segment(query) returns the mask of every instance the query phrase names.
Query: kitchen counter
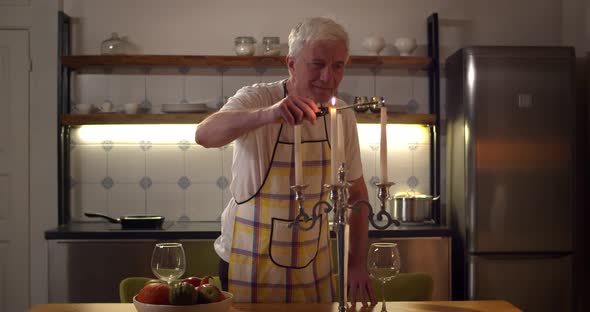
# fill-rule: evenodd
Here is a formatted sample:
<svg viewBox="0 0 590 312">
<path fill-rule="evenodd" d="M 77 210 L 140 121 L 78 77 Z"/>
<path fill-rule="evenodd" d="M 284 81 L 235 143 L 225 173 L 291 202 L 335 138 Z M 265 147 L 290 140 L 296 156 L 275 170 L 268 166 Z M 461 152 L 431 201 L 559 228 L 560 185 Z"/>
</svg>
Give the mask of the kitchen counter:
<svg viewBox="0 0 590 312">
<path fill-rule="evenodd" d="M 213 243 L 220 233 L 220 222 L 176 222 L 166 221 L 162 230 L 122 230 L 120 225 L 103 222 L 78 222 L 44 232 L 48 243 L 49 281 L 49 302 L 118 302 L 118 284 L 123 278 L 131 276 L 153 276 L 150 265 L 150 259 L 155 243 L 164 240 L 174 240 L 182 243 L 187 257 L 187 276 L 217 275 L 219 258 L 213 247 Z M 450 261 L 451 233 L 450 228 L 430 225 L 406 225 L 382 231 L 374 230 L 369 232 L 369 242 L 386 240 L 396 242 L 401 254 L 404 272 L 428 272 L 435 282 L 433 300 L 450 300 Z M 336 244 L 332 244 L 332 253 L 336 251 Z M 116 263 L 116 265 L 107 265 L 109 269 L 105 269 L 105 264 Z M 93 281 L 90 287 L 86 281 Z M 432 257 L 426 255 L 437 255 Z"/>
<path fill-rule="evenodd" d="M 177 222 L 165 221 L 163 225 L 162 229 L 150 229 L 146 230 L 128 229 L 123 230 L 119 224 L 115 224 L 104 222 L 75 222 L 70 224 L 46 231 L 44 236 L 48 240 L 61 240 L 65 239 L 72 240 L 81 239 L 85 240 L 90 239 L 199 239 L 216 239 L 220 234 L 220 222 Z M 369 230 L 369 237 L 373 238 L 406 237 L 451 237 L 451 231 L 448 227 L 428 224 L 421 225 L 404 225 L 386 230 Z M 331 236 L 335 238 L 333 231 Z"/>
<path fill-rule="evenodd" d="M 432 311 L 462 312 L 471 311 L 517 312 L 522 310 L 517 308 L 507 301 L 501 300 L 487 300 L 483 301 L 434 301 L 412 302 L 386 302 L 387 311 L 427 312 Z M 288 304 L 274 303 L 259 304 L 239 303 L 233 303 L 228 311 L 231 312 L 251 312 L 255 311 L 264 312 L 279 311 L 288 312 L 305 311 L 334 312 L 338 311 L 338 303 L 321 303 L 317 304 L 293 303 Z M 113 303 L 109 304 L 89 303 L 91 304 L 49 304 L 37 305 L 33 307 L 27 312 L 59 312 L 63 311 L 78 312 L 94 312 L 101 311 L 124 312 L 132 312 L 137 311 L 132 304 Z M 376 311 L 381 308 L 381 303 L 367 308 L 361 308 L 361 304 L 358 302 L 355 308 L 349 308 L 348 311 L 355 311 L 357 306 L 360 310 L 371 311 Z"/>
</svg>

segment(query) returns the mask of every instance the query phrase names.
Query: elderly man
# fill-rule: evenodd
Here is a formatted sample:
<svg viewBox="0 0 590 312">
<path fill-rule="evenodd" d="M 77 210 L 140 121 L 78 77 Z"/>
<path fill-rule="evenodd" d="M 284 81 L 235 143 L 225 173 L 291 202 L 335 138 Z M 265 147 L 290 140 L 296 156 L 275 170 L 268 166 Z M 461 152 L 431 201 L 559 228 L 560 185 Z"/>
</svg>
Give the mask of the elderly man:
<svg viewBox="0 0 590 312">
<path fill-rule="evenodd" d="M 295 184 L 294 163 L 293 125 L 301 125 L 303 158 L 303 184 L 307 184 L 305 205 L 309 214 L 314 203 L 321 199 L 327 199 L 328 192 L 322 186 L 330 181 L 330 165 L 329 118 L 315 116 L 320 107 L 327 105 L 336 92 L 343 76 L 348 57 L 348 35 L 342 26 L 327 18 L 309 18 L 293 28 L 289 36 L 289 52 L 286 58 L 289 74 L 289 79 L 270 83 L 261 83 L 240 89 L 220 110 L 203 121 L 197 128 L 195 139 L 197 143 L 205 147 L 219 147 L 235 141 L 232 171 L 233 179 L 230 187 L 233 197 L 222 215 L 222 233 L 215 243 L 215 248 L 222 261 L 220 265 L 220 276 L 237 302 L 333 302 L 334 289 L 330 245 L 328 215 L 323 212 L 312 230 L 306 231 L 288 225 L 297 215 L 297 203 L 290 186 Z M 358 296 L 365 305 L 368 300 L 375 302 L 366 270 L 366 248 L 368 237 L 367 207 L 350 215 L 350 243 L 348 280 L 350 299 L 354 302 Z M 350 109 L 343 113 L 346 162 L 350 187 L 350 201 L 367 198 L 367 190 L 363 179 L 355 115 Z M 336 105 L 345 105 L 339 99 Z"/>
</svg>

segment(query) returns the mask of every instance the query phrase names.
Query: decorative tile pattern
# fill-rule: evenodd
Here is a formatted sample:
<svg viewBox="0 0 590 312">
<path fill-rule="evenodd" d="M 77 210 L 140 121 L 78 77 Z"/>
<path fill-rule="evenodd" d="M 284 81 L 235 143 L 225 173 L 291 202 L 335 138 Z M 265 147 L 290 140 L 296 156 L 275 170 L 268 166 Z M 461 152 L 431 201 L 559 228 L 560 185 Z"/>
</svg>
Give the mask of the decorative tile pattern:
<svg viewBox="0 0 590 312">
<path fill-rule="evenodd" d="M 101 145 L 79 144 L 75 149 L 71 151 L 70 158 L 70 176 L 81 183 L 94 183 L 99 184 L 105 176 L 111 176 L 107 171 L 107 158 L 109 158 L 111 154 L 104 151 L 103 147 Z"/>
<path fill-rule="evenodd" d="M 127 144 L 115 144 L 114 149 L 107 154 L 103 152 L 103 154 L 108 155 L 108 165 L 106 168 L 106 175 L 109 176 L 119 183 L 130 183 L 135 184 L 145 176 L 148 176 L 154 180 L 154 175 L 149 172 L 146 172 L 146 153 L 139 148 L 137 144 L 133 145 Z M 165 164 L 161 164 L 161 166 L 165 166 Z"/>
<path fill-rule="evenodd" d="M 116 216 L 121 215 L 129 215 L 146 214 L 146 192 L 141 188 L 137 182 L 133 183 L 117 183 L 109 192 L 107 205 L 109 213 Z"/>
<path fill-rule="evenodd" d="M 114 183 L 113 179 L 107 176 L 101 181 L 101 185 L 102 185 L 104 189 L 110 190 L 114 185 Z"/>
<path fill-rule="evenodd" d="M 187 140 L 180 140 L 182 141 L 178 142 L 178 147 L 181 149 L 179 150 L 185 151 L 189 149 L 190 147 L 190 142 Z"/>
<path fill-rule="evenodd" d="M 149 177 L 145 176 L 139 181 L 139 183 L 142 189 L 147 190 L 152 186 L 152 181 Z"/>
<path fill-rule="evenodd" d="M 186 176 L 190 178 L 188 179 L 195 180 L 192 176 L 187 173 L 186 167 L 187 159 L 191 162 L 197 162 L 193 156 L 193 158 L 189 157 L 187 153 L 191 153 L 191 151 L 184 152 L 180 150 L 176 144 L 171 144 L 167 145 L 161 144 L 155 144 L 148 153 L 139 151 L 145 156 L 145 175 L 148 176 L 157 183 L 170 183 L 174 184 L 178 181 L 179 177 Z"/>
<path fill-rule="evenodd" d="M 186 203 L 185 195 L 186 191 L 180 188 L 175 183 L 171 184 L 165 183 L 155 183 L 148 192 L 144 192 L 147 196 L 147 213 L 149 214 L 165 216 L 168 220 L 178 220 L 181 215 L 188 209 Z M 194 220 L 199 220 L 198 218 L 194 218 Z M 188 207 L 194 208 L 189 205 Z M 193 217 L 190 214 L 189 217 Z"/>
<path fill-rule="evenodd" d="M 196 146 L 185 152 L 181 152 L 176 149 L 177 153 L 181 154 L 185 154 L 186 158 L 185 167 L 185 175 L 190 178 L 193 183 L 205 183 L 214 185 L 219 176 L 224 174 L 224 170 L 223 166 L 226 153 L 226 150 L 224 150 L 213 148 L 208 149 L 201 146 Z"/>
<path fill-rule="evenodd" d="M 177 183 L 180 188 L 184 190 L 191 186 L 191 181 L 185 176 L 184 176 L 180 178 Z"/>
<path fill-rule="evenodd" d="M 412 176 L 408 178 L 406 182 L 409 187 L 413 189 L 417 187 L 419 184 L 419 179 L 417 177 L 413 176 Z"/>
<path fill-rule="evenodd" d="M 186 213 L 192 220 L 209 221 L 216 221 L 224 206 L 222 206 L 223 195 L 223 191 L 214 184 L 195 184 L 195 185 L 186 191 L 185 190 L 186 198 Z"/>
<path fill-rule="evenodd" d="M 229 185 L 229 181 L 225 176 L 221 176 L 217 179 L 216 184 L 221 190 L 225 190 Z"/>
<path fill-rule="evenodd" d="M 109 140 L 106 140 L 102 142 L 102 149 L 103 147 L 104 151 L 109 152 L 111 150 L 112 150 L 114 143 L 113 145 L 113 141 Z"/>
<path fill-rule="evenodd" d="M 152 148 L 152 144 L 151 141 L 142 140 L 140 143 L 140 148 L 145 152 L 151 149 Z"/>
<path fill-rule="evenodd" d="M 231 199 L 230 185 L 232 174 L 233 143 L 216 149 L 206 149 L 193 143 L 194 129 L 164 143 L 143 132 L 138 136 L 120 138 L 113 134 L 102 134 L 91 140 L 77 134 L 82 131 L 72 129 L 71 186 L 73 195 L 72 216 L 82 216 L 81 211 L 95 211 L 120 215 L 136 212 L 164 215 L 169 220 L 219 220 L 219 215 Z M 223 74 L 212 68 L 190 68 L 190 75 L 185 75 L 175 69 L 153 69 L 167 74 L 149 75 L 149 99 L 153 104 L 153 113 L 159 113 L 162 103 L 178 103 L 181 99 L 184 79 L 187 100 L 196 102 L 231 95 L 242 86 L 261 81 L 275 81 L 283 78 L 289 73 L 283 68 L 268 68 L 263 76 L 253 68 L 234 68 L 225 70 Z M 399 69 L 384 69 L 375 74 L 368 68 L 349 68 L 339 88 L 339 96 L 350 103 L 356 95 L 382 95 L 390 105 L 405 105 L 410 112 L 428 113 L 428 80 L 425 73 L 400 74 Z M 408 191 L 413 188 L 417 191 L 427 193 L 430 183 L 429 143 L 428 134 L 417 139 L 405 132 L 401 133 L 396 129 L 388 134 L 388 158 L 389 180 L 399 182 L 390 189 L 391 194 Z M 74 90 L 78 101 L 89 103 L 101 103 L 107 96 L 114 103 L 123 103 L 143 98 L 146 72 L 138 69 L 136 74 L 78 75 Z M 363 173 L 369 192 L 369 201 L 377 209 L 375 183 L 379 181 L 379 137 L 372 127 L 369 132 L 359 133 Z M 444 152 L 441 161 L 444 167 Z M 441 90 L 444 94 L 444 84 Z"/>
</svg>

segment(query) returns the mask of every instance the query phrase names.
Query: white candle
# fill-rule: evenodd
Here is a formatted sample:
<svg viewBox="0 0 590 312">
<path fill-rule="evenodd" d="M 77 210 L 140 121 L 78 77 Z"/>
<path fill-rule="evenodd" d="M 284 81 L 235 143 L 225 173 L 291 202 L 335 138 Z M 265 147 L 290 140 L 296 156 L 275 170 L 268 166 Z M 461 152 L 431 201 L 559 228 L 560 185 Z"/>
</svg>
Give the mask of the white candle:
<svg viewBox="0 0 590 312">
<path fill-rule="evenodd" d="M 332 97 L 332 105 L 329 110 L 330 114 L 330 131 L 331 153 L 331 183 L 336 185 L 337 181 L 337 173 L 338 169 L 337 160 L 338 139 L 337 134 L 337 111 L 335 105 L 335 97 Z"/>
<path fill-rule="evenodd" d="M 338 149 L 337 153 L 338 157 L 338 165 L 339 167 L 341 163 L 346 162 L 345 153 L 344 133 L 343 128 L 342 114 L 337 114 L 337 118 L 338 140 Z"/>
<path fill-rule="evenodd" d="M 387 111 L 386 107 L 382 106 L 380 113 L 381 136 L 380 147 L 380 160 L 381 172 L 380 183 L 387 183 L 388 181 L 387 155 L 387 137 L 386 133 L 387 119 Z"/>
<path fill-rule="evenodd" d="M 301 125 L 295 125 L 294 128 L 294 147 L 295 169 L 295 184 L 298 185 L 302 185 L 302 169 L 301 146 Z"/>
</svg>

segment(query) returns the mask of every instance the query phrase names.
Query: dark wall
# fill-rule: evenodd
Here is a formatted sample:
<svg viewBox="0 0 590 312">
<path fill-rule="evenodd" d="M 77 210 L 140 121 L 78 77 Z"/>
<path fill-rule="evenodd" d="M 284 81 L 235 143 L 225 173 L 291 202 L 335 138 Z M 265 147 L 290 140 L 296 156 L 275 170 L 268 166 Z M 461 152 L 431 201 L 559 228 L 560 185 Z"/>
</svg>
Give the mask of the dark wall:
<svg viewBox="0 0 590 312">
<path fill-rule="evenodd" d="M 590 166 L 589 162 L 590 156 L 590 51 L 587 56 L 577 60 L 576 81 L 576 85 L 578 109 L 579 136 L 578 140 L 580 148 L 578 162 L 580 170 L 579 170 L 577 187 L 575 191 L 577 195 L 576 212 L 576 255 L 574 271 L 576 289 L 577 312 L 590 311 L 590 297 L 587 295 L 590 290 L 587 282 L 590 278 L 590 269 L 587 267 L 590 262 L 590 256 L 588 250 L 590 231 L 590 226 L 588 220 L 590 216 L 587 196 L 589 195 L 590 185 L 588 181 L 590 177 Z"/>
<path fill-rule="evenodd" d="M 590 246 L 590 226 L 589 222 L 590 214 L 588 210 L 590 207 L 588 200 L 581 199 L 584 204 L 582 208 L 584 212 L 582 219 L 584 223 L 582 228 L 583 228 L 585 232 L 583 236 L 585 240 L 583 243 L 583 257 L 582 266 L 584 271 L 583 278 L 582 287 L 580 287 L 579 297 L 583 297 L 584 301 L 581 305 L 579 311 L 590 311 L 590 297 L 587 295 L 590 291 L 589 283 L 586 281 L 590 280 L 590 269 L 588 265 L 590 262 L 590 255 L 588 246 Z M 590 188 L 590 163 L 588 162 L 590 158 L 590 53 L 589 51 L 586 58 L 585 85 L 585 102 L 586 130 L 584 163 L 586 164 L 584 181 L 585 183 L 583 190 L 586 190 L 580 193 L 581 198 Z"/>
</svg>

